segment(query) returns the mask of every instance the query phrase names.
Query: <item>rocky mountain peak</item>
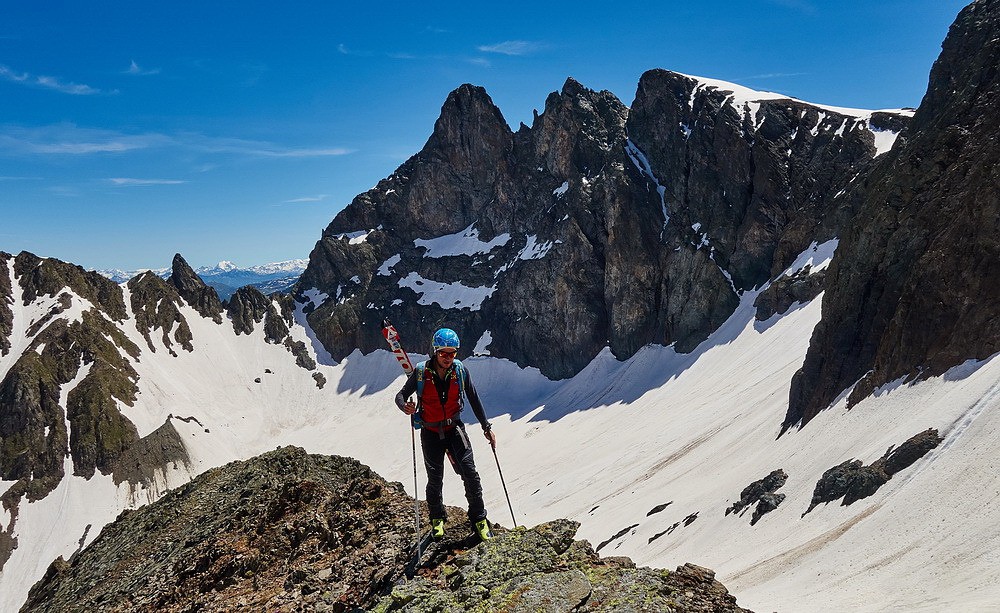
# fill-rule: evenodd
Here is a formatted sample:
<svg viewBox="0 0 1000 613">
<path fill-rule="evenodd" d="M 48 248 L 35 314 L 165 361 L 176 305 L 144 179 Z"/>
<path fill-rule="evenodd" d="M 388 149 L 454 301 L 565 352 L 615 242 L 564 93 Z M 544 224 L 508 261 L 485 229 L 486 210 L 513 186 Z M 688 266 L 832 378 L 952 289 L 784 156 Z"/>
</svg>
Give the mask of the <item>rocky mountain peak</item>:
<svg viewBox="0 0 1000 613">
<path fill-rule="evenodd" d="M 52 258 L 41 258 L 29 252 L 22 252 L 13 260 L 13 271 L 15 276 L 20 278 L 23 291 L 19 298 L 26 304 L 42 296 L 54 296 L 66 289 L 72 290 L 77 296 L 85 299 L 118 322 L 125 318 L 124 298 L 120 289 L 116 284 L 95 272 L 85 270 L 81 267 Z"/>
<path fill-rule="evenodd" d="M 423 150 L 445 158 L 458 172 L 479 176 L 487 182 L 494 176 L 496 163 L 510 150 L 512 133 L 506 121 L 483 87 L 464 84 L 449 94 L 444 104 L 431 136 Z"/>
<path fill-rule="evenodd" d="M 574 78 L 570 76 L 565 81 L 561 90 L 561 94 L 564 96 L 568 96 L 573 97 L 585 94 L 589 90 Z"/>
<path fill-rule="evenodd" d="M 172 260 L 172 273 L 168 281 L 178 290 L 181 297 L 204 317 L 212 318 L 216 323 L 222 323 L 221 315 L 223 308 L 217 292 L 203 281 L 178 252 Z"/>
<path fill-rule="evenodd" d="M 606 91 L 598 92 L 588 89 L 573 78 L 568 78 L 560 93 L 553 92 L 547 97 L 543 114 L 537 117 L 532 128 L 532 137 L 534 156 L 542 167 L 556 177 L 566 179 L 575 177 L 595 175 L 608 164 L 616 149 L 624 143 L 627 108 L 612 94 Z"/>
</svg>

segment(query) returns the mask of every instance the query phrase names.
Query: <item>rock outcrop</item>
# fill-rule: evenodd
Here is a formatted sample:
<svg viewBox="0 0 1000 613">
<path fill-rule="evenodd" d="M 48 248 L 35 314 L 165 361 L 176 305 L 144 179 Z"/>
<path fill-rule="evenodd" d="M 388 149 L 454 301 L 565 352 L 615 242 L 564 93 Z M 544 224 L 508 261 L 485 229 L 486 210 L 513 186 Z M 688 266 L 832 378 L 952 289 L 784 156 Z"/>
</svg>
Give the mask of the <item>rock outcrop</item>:
<svg viewBox="0 0 1000 613">
<path fill-rule="evenodd" d="M 982 360 L 1000 352 L 1000 147 L 1000 116 L 995 112 L 1000 102 L 1000 1 L 976 0 L 963 10 L 950 30 L 932 70 L 927 94 L 895 147 L 855 186 L 863 205 L 843 235 L 827 277 L 822 320 L 815 330 L 805 362 L 793 382 L 784 428 L 806 423 L 853 385 L 848 404 L 854 404 L 880 386 L 900 379 L 907 381 L 939 375 L 967 360 Z"/>
<path fill-rule="evenodd" d="M 837 195 L 877 153 L 874 134 L 903 127 L 905 116 L 879 113 L 860 117 L 656 69 L 643 75 L 631 109 L 608 92 L 593 92 L 572 79 L 546 99 L 544 112 L 513 133 L 484 89 L 465 84 L 450 94 L 424 148 L 371 190 L 358 196 L 323 232 L 297 289 L 300 300 L 311 300 L 309 321 L 321 342 L 337 360 L 359 347 L 364 353 L 383 346 L 379 323 L 388 314 L 406 339 L 427 339 L 436 327 L 446 325 L 461 331 L 464 356 L 476 349 L 535 367 L 553 379 L 574 375 L 606 346 L 622 360 L 649 343 L 673 345 L 681 352 L 691 351 L 734 312 L 742 290 L 760 286 L 785 268 L 810 242 L 831 239 L 852 213 L 857 200 Z"/>
<path fill-rule="evenodd" d="M 289 334 L 290 317 L 287 321 L 279 312 L 272 299 L 264 295 L 256 288 L 252 286 L 244 286 L 233 294 L 227 305 L 227 314 L 232 322 L 236 334 L 250 334 L 254 329 L 256 324 L 264 323 L 265 338 L 268 343 L 281 344 Z"/>
<path fill-rule="evenodd" d="M 781 276 L 771 282 L 757 297 L 754 303 L 756 310 L 755 318 L 759 321 L 765 321 L 776 315 L 785 314 L 793 305 L 806 303 L 817 297 L 823 290 L 826 275 L 824 270 L 812 274 L 809 265 L 793 274 L 786 276 Z"/>
<path fill-rule="evenodd" d="M 0 385 L 0 479 L 18 482 L 3 496 L 6 505 L 26 494 L 31 501 L 42 497 L 54 488 L 63 475 L 63 458 L 68 452 L 73 458 L 74 473 L 88 478 L 98 469 L 109 473 L 113 460 L 138 437 L 134 426 L 118 410 L 118 401 L 130 406 L 135 401 L 137 375 L 126 356 L 137 357 L 139 349 L 123 335 L 109 316 L 124 320 L 125 310 L 121 288 L 101 276 L 55 260 L 44 260 L 24 252 L 13 261 L 26 303 L 50 295 L 48 312 L 31 326 L 32 343 L 7 371 Z M 66 397 L 65 406 L 60 406 L 62 387 L 77 377 L 81 377 Z M 70 308 L 82 311 L 77 319 L 68 320 L 60 315 Z"/>
<path fill-rule="evenodd" d="M 124 300 L 121 290 L 117 285 L 96 272 L 84 270 L 82 267 L 50 258 L 41 258 L 28 252 L 21 252 L 13 261 L 14 275 L 18 278 L 23 291 L 19 299 L 28 304 L 42 296 L 55 296 L 68 288 L 87 301 L 114 321 L 122 321 L 126 315 Z"/>
<path fill-rule="evenodd" d="M 826 503 L 842 498 L 845 506 L 872 495 L 894 475 L 910 466 L 940 444 L 942 440 L 936 429 L 929 429 L 910 438 L 896 449 L 890 448 L 882 458 L 866 466 L 859 460 L 849 460 L 827 470 L 816 484 L 810 505 L 803 515 L 813 510 L 817 505 Z"/>
<path fill-rule="evenodd" d="M 130 300 L 136 323 L 136 327 L 143 335 L 151 352 L 157 351 L 151 335 L 154 330 L 161 330 L 160 339 L 171 355 L 177 355 L 172 346 L 175 342 L 188 352 L 193 351 L 191 328 L 180 308 L 182 304 L 181 297 L 174 285 L 170 284 L 151 272 L 145 272 L 129 281 L 127 285 L 130 293 Z"/>
<path fill-rule="evenodd" d="M 783 470 L 777 469 L 765 477 L 752 483 L 741 491 L 740 499 L 726 510 L 725 514 L 736 513 L 742 516 L 748 506 L 756 504 L 750 523 L 751 525 L 755 525 L 763 515 L 776 509 L 785 500 L 785 495 L 776 492 L 786 483 L 788 476 Z"/>
<path fill-rule="evenodd" d="M 493 541 L 470 548 L 462 539 L 445 540 L 408 580 L 406 570 L 411 559 L 413 503 L 398 483 L 387 483 L 356 460 L 311 454 L 289 447 L 209 471 L 150 505 L 124 513 L 87 547 L 68 560 L 58 558 L 33 588 L 22 610 L 185 611 L 200 610 L 336 611 L 459 610 L 504 611 L 574 610 L 585 611 L 743 611 L 710 570 L 687 564 L 672 572 L 636 567 L 625 558 L 600 559 L 585 541 L 573 540 L 577 524 L 561 520 L 529 529 L 501 531 Z M 449 535 L 460 533 L 465 513 L 449 508 Z"/>
<path fill-rule="evenodd" d="M 11 254 L 0 252 L 0 356 L 5 356 L 10 352 L 11 346 L 10 336 L 12 331 L 13 321 L 13 313 L 11 307 L 14 301 L 13 290 L 10 279 L 11 271 L 7 262 L 12 258 Z"/>
</svg>

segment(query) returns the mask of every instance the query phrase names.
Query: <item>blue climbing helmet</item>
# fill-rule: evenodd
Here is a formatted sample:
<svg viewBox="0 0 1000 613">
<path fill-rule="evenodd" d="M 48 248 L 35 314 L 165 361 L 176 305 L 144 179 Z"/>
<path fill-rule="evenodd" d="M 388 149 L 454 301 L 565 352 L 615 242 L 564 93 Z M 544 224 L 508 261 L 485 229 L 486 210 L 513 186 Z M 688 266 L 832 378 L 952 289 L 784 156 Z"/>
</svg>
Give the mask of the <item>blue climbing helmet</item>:
<svg viewBox="0 0 1000 613">
<path fill-rule="evenodd" d="M 447 328 L 441 328 L 434 333 L 432 341 L 432 349 L 435 353 L 442 349 L 453 348 L 457 351 L 460 347 L 460 343 L 458 335 L 454 330 Z"/>
</svg>

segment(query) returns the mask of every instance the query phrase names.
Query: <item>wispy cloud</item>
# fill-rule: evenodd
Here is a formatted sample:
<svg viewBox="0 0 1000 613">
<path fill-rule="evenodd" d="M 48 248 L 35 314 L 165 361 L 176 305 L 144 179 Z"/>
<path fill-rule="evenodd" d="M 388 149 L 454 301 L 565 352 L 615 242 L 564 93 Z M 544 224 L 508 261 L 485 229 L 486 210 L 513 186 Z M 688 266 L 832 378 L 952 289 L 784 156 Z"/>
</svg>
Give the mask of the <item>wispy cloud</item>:
<svg viewBox="0 0 1000 613">
<path fill-rule="evenodd" d="M 338 147 L 290 147 L 268 142 L 236 138 L 212 137 L 189 133 L 177 135 L 173 140 L 179 146 L 196 150 L 207 153 L 243 155 L 253 157 L 276 158 L 296 158 L 319 157 L 347 155 L 355 150 Z"/>
<path fill-rule="evenodd" d="M 512 56 L 518 56 L 529 55 L 538 52 L 546 46 L 543 43 L 531 41 L 517 40 L 509 40 L 490 45 L 481 45 L 477 47 L 480 52 L 493 53 Z"/>
<path fill-rule="evenodd" d="M 55 77 L 40 75 L 36 75 L 26 72 L 18 72 L 5 65 L 0 64 L 0 78 L 12 82 L 31 87 L 36 87 L 73 95 L 94 95 L 104 93 L 99 89 L 88 85 L 69 82 L 65 82 Z"/>
<path fill-rule="evenodd" d="M 492 65 L 488 59 L 484 58 L 472 57 L 474 58 L 468 58 L 467 62 L 474 65 L 485 67 L 491 67 Z"/>
<path fill-rule="evenodd" d="M 769 79 L 790 77 L 807 75 L 809 73 L 799 72 L 794 73 L 767 73 L 748 76 L 743 77 L 737 80 Z"/>
<path fill-rule="evenodd" d="M 174 185 L 188 183 L 184 180 L 160 179 L 117 178 L 110 178 L 109 181 L 118 186 L 142 186 L 165 185 Z"/>
<path fill-rule="evenodd" d="M 318 194 L 320 195 L 296 198 L 284 201 L 284 202 L 289 204 L 294 203 L 298 203 L 319 202 L 324 200 L 329 196 L 326 194 Z"/>
<path fill-rule="evenodd" d="M 131 135 L 113 131 L 82 128 L 67 123 L 57 125 L 27 128 L 12 126 L 0 126 L 0 152 L 9 152 L 15 154 L 66 155 L 83 155 L 103 153 L 120 153 L 148 148 L 168 143 L 170 138 L 159 134 L 145 134 Z"/>
<path fill-rule="evenodd" d="M 351 154 L 354 150 L 341 147 L 307 147 L 291 146 L 269 142 L 237 138 L 208 136 L 196 133 L 181 133 L 173 134 L 151 133 L 128 134 L 115 131 L 84 128 L 69 124 L 34 127 L 0 126 L 0 154 L 68 155 L 117 154 L 144 150 L 173 148 L 201 154 L 214 154 L 266 158 L 303 158 L 337 156 Z"/>
<path fill-rule="evenodd" d="M 154 69 L 144 69 L 139 66 L 134 59 L 132 59 L 129 68 L 122 72 L 125 74 L 139 76 L 147 76 L 159 74 L 162 71 L 158 68 Z"/>
</svg>

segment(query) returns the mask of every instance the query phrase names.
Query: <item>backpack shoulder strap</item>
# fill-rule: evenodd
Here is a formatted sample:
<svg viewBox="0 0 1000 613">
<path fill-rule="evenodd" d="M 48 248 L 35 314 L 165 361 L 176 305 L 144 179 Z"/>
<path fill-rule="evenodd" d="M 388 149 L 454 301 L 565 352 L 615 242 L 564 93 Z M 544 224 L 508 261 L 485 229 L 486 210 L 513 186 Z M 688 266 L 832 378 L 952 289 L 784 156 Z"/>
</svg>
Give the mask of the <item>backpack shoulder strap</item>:
<svg viewBox="0 0 1000 613">
<path fill-rule="evenodd" d="M 424 380 L 426 365 L 426 361 L 422 361 L 416 365 L 415 369 L 416 377 L 416 389 L 417 401 L 418 407 L 421 403 L 424 386 Z"/>
<path fill-rule="evenodd" d="M 457 379 L 458 377 L 459 387 L 459 402 L 460 410 L 464 409 L 465 399 L 465 370 L 464 366 L 460 360 L 456 359 L 453 361 L 454 366 Z"/>
</svg>

